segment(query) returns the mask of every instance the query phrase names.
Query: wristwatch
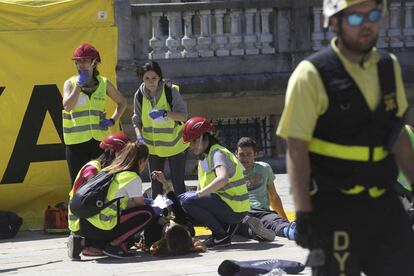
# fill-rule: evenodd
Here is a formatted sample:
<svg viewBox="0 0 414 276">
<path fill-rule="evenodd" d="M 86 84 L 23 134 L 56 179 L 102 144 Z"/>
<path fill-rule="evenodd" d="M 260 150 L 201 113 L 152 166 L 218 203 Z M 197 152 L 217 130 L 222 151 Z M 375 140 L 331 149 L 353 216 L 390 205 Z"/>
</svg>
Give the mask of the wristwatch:
<svg viewBox="0 0 414 276">
<path fill-rule="evenodd" d="M 163 117 L 167 117 L 168 113 L 166 110 L 164 110 Z"/>
</svg>

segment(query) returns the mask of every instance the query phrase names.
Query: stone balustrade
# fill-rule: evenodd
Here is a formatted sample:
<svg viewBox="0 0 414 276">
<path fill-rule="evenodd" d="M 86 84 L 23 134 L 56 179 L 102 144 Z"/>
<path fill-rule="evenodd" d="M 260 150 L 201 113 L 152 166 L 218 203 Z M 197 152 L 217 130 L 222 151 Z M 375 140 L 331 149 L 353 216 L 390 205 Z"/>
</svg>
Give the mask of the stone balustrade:
<svg viewBox="0 0 414 276">
<path fill-rule="evenodd" d="M 316 51 L 323 47 L 335 35 L 331 28 L 323 29 L 322 0 L 249 0 L 241 1 L 218 1 L 182 3 L 144 4 L 131 4 L 132 15 L 138 18 L 137 22 L 144 22 L 139 17 L 145 17 L 150 24 L 150 37 L 141 37 L 141 42 L 149 41 L 141 52 L 151 59 L 178 59 L 254 55 L 272 55 L 278 52 L 299 51 L 286 41 L 299 34 L 290 33 L 297 31 L 308 31 L 310 40 L 304 45 L 309 45 L 309 49 L 304 49 L 302 44 L 299 50 Z M 383 27 L 378 42 L 378 48 L 401 48 L 414 46 L 414 33 L 413 18 L 414 0 L 399 1 L 391 0 L 388 9 L 388 13 L 383 20 Z M 302 10 L 307 9 L 308 26 L 303 26 L 297 29 L 290 20 L 294 17 L 297 9 Z"/>
</svg>

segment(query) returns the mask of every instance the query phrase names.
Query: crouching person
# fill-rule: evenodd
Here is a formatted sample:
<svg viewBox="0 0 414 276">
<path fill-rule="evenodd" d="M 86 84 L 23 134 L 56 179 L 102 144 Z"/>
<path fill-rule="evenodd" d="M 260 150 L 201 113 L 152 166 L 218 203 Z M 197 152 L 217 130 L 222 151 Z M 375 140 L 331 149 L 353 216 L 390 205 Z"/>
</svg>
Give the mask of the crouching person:
<svg viewBox="0 0 414 276">
<path fill-rule="evenodd" d="M 209 227 L 212 232 L 212 236 L 204 242 L 206 246 L 210 248 L 227 246 L 231 244 L 231 234 L 228 229 L 228 224 L 239 224 L 250 209 L 247 186 L 244 177 L 242 168 L 236 157 L 228 150 L 219 144 L 218 139 L 214 136 L 215 128 L 206 118 L 200 117 L 193 117 L 184 124 L 183 131 L 183 136 L 184 142 L 190 143 L 190 149 L 194 154 L 198 155 L 200 160 L 198 166 L 199 190 L 196 192 L 187 192 L 180 195 L 179 198 L 181 200 L 183 209 L 194 219 L 200 224 Z"/>
<path fill-rule="evenodd" d="M 144 200 L 142 194 L 142 182 L 139 174 L 144 170 L 147 163 L 149 154 L 147 146 L 137 143 L 128 143 L 111 165 L 101 171 L 114 174 L 115 176 L 109 187 L 106 200 L 108 202 L 116 198 L 123 197 L 120 201 L 120 214 L 119 217 L 116 204 L 111 205 L 103 209 L 97 214 L 91 217 L 84 219 L 80 219 L 80 231 L 82 236 L 100 241 L 106 244 L 103 251 L 104 255 L 122 259 L 135 257 L 136 253 L 128 250 L 135 242 L 136 234 L 142 231 L 147 225 L 152 224 L 156 217 L 152 208 L 144 204 Z"/>
</svg>

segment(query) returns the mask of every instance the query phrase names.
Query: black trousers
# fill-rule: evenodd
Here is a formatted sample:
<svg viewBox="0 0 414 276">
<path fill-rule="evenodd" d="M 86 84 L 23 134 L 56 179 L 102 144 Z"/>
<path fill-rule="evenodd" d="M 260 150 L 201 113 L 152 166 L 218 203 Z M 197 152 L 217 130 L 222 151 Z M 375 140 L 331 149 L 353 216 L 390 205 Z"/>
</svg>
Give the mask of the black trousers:
<svg viewBox="0 0 414 276">
<path fill-rule="evenodd" d="M 363 272 L 368 276 L 396 275 L 403 276 L 414 275 L 414 232 L 408 216 L 396 194 L 392 191 L 388 191 L 378 198 L 372 198 L 365 192 L 358 195 L 347 195 L 340 193 L 327 193 L 319 192 L 312 197 L 315 219 L 315 225 L 317 236 L 316 240 L 321 245 L 326 257 L 325 266 L 312 268 L 313 275 L 345 275 L 349 276 L 358 275 Z"/>
<path fill-rule="evenodd" d="M 171 179 L 176 195 L 180 195 L 180 194 L 185 192 L 185 182 L 184 184 L 185 174 L 186 156 L 187 152 L 186 151 L 169 157 L 161 157 L 154 155 L 149 155 L 149 166 L 151 171 L 164 171 L 165 163 L 166 159 L 168 159 L 171 176 Z M 163 194 L 162 185 L 159 181 L 152 179 L 151 180 L 152 198 L 154 198 L 159 194 Z"/>
<path fill-rule="evenodd" d="M 68 164 L 71 180 L 73 185 L 77 175 L 81 168 L 88 162 L 100 156 L 103 152 L 99 146 L 100 142 L 93 139 L 79 144 L 67 145 L 65 150 L 66 158 Z"/>
<path fill-rule="evenodd" d="M 82 236 L 84 236 L 90 245 L 102 248 L 111 241 L 118 245 L 126 242 L 130 247 L 136 240 L 136 234 L 141 232 L 146 227 L 154 222 L 157 218 L 154 213 L 152 207 L 144 205 L 126 209 L 121 212 L 120 223 L 110 230 L 103 230 L 96 227 L 87 220 L 85 219 L 80 219 L 80 232 Z"/>
</svg>

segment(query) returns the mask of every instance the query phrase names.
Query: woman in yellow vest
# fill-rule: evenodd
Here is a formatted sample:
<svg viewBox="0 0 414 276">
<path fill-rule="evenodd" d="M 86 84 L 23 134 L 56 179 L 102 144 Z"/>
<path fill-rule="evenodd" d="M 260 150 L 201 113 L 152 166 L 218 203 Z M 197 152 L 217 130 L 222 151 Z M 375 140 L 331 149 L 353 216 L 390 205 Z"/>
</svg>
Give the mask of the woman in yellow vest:
<svg viewBox="0 0 414 276">
<path fill-rule="evenodd" d="M 183 131 L 183 137 L 185 142 L 190 144 L 190 149 L 194 154 L 198 155 L 200 160 L 198 166 L 199 188 L 197 192 L 187 192 L 179 196 L 184 210 L 197 222 L 210 228 L 212 232 L 212 236 L 205 241 L 206 246 L 210 248 L 227 246 L 231 244 L 231 237 L 235 230 L 231 227 L 235 224 L 240 223 L 250 209 L 247 186 L 244 178 L 242 166 L 234 155 L 234 154 L 219 144 L 214 135 L 215 130 L 213 125 L 205 118 L 201 117 L 193 117 L 184 124 Z"/>
<path fill-rule="evenodd" d="M 95 160 L 90 161 L 81 168 L 77 176 L 69 195 L 68 222 L 68 226 L 71 231 L 68 242 L 68 257 L 74 260 L 80 259 L 79 253 L 81 252 L 81 244 L 82 238 L 79 234 L 80 227 L 79 224 L 79 219 L 70 211 L 70 203 L 73 197 L 73 194 L 92 177 L 96 175 L 103 168 L 111 164 L 120 151 L 122 150 L 129 141 L 128 136 L 123 133 L 115 133 L 106 137 L 99 145 L 104 152 Z M 94 242 L 94 239 L 85 240 L 85 246 L 82 250 L 82 254 L 86 256 L 99 256 L 103 254 L 98 243 Z"/>
<path fill-rule="evenodd" d="M 137 256 L 134 252 L 128 250 L 134 244 L 135 240 L 134 236 L 141 231 L 148 225 L 154 222 L 157 217 L 152 207 L 145 205 L 142 190 L 142 181 L 139 175 L 146 167 L 148 160 L 148 147 L 138 142 L 128 143 L 111 165 L 101 170 L 116 175 L 108 190 L 107 198 L 107 202 L 116 198 L 123 197 L 120 201 L 120 214 L 118 218 L 117 204 L 115 203 L 105 208 L 98 214 L 88 218 L 80 220 L 80 232 L 86 239 L 90 238 L 102 242 L 106 244 L 103 253 L 108 256 L 124 259 Z"/>
<path fill-rule="evenodd" d="M 73 184 L 81 167 L 91 160 L 97 158 L 102 152 L 99 147 L 99 143 L 109 134 L 108 127 L 113 126 L 116 120 L 118 120 L 126 109 L 126 101 L 122 95 L 109 80 L 99 74 L 97 66 L 101 61 L 99 53 L 91 44 L 82 44 L 74 52 L 72 58 L 75 62 L 78 72 L 78 76 L 73 76 L 65 81 L 63 89 L 63 130 L 64 140 L 66 147 L 66 157 L 68 164 L 70 174 Z M 105 110 L 106 94 L 117 104 L 117 108 L 109 119 L 105 118 Z"/>
<path fill-rule="evenodd" d="M 134 96 L 134 112 L 132 118 L 133 125 L 139 142 L 147 144 L 150 155 L 149 161 L 151 171 L 164 171 L 165 160 L 168 159 L 172 182 L 177 195 L 185 192 L 185 187 L 184 180 L 185 174 L 186 152 L 188 145 L 184 144 L 182 138 L 182 124 L 188 117 L 186 105 L 179 92 L 179 86 L 167 83 L 163 78 L 162 72 L 160 66 L 155 61 L 150 61 L 137 70 L 137 74 L 143 81 Z M 162 184 L 155 179 L 152 182 L 152 197 L 155 198 L 158 194 L 162 194 Z"/>
</svg>

